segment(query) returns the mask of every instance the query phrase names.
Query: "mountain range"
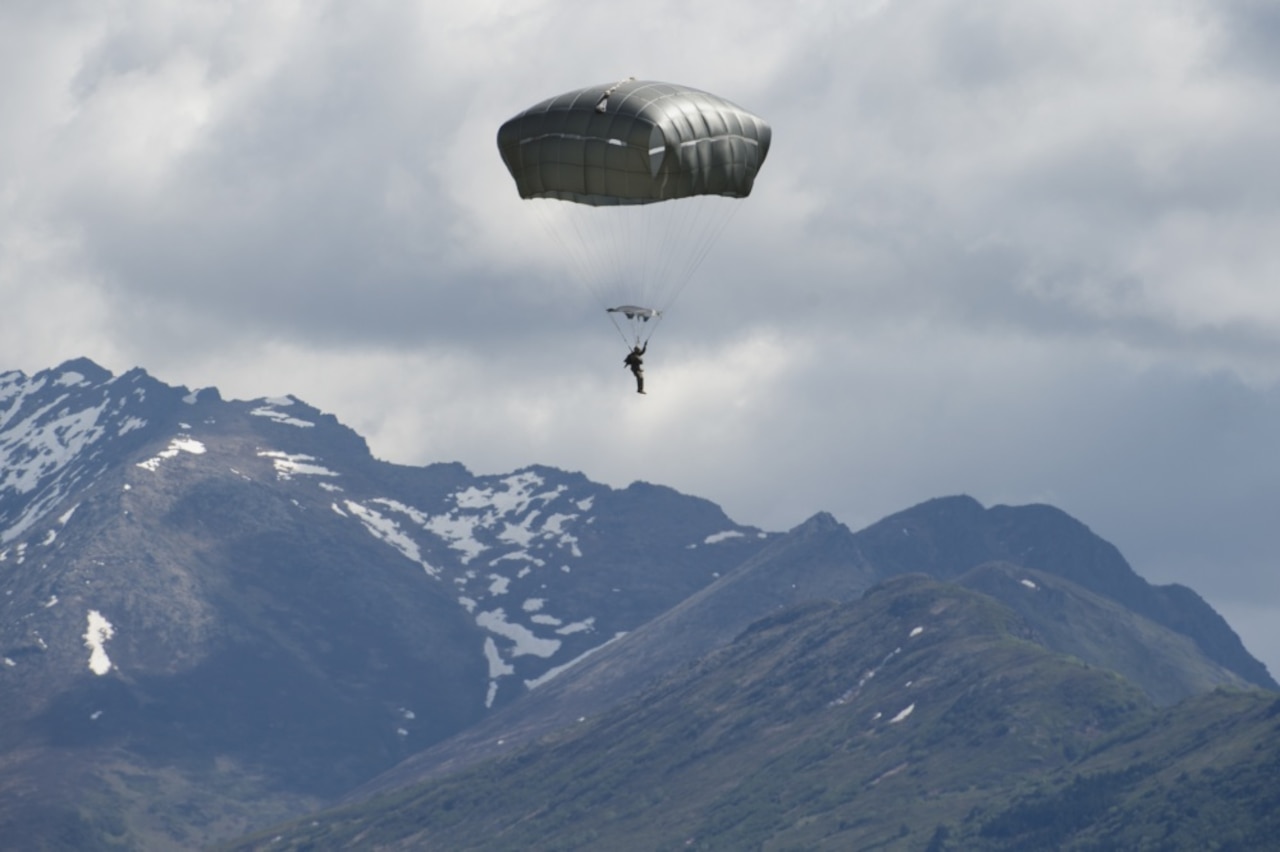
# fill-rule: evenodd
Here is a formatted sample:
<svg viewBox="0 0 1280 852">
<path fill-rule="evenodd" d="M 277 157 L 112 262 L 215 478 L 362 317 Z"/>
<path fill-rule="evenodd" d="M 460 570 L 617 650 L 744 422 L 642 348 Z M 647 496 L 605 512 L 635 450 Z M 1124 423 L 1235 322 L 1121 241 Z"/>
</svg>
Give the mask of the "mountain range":
<svg viewBox="0 0 1280 852">
<path fill-rule="evenodd" d="M 1191 726 L 1181 715 L 1204 701 L 1250 737 L 1267 724 L 1274 679 L 1194 590 L 1149 584 L 1086 526 L 1051 506 L 984 506 L 965 495 L 928 500 L 855 533 L 824 512 L 783 533 L 737 524 L 711 502 L 647 482 L 616 490 L 577 473 L 534 465 L 503 475 L 476 475 L 456 461 L 416 467 L 378 461 L 358 434 L 295 397 L 227 401 L 214 389 L 173 388 L 136 369 L 117 377 L 84 358 L 36 374 L 0 373 L 0 835 L 34 849 L 199 848 L 340 804 L 348 815 L 265 835 L 319 848 L 363 848 L 358 833 L 377 823 L 389 848 L 501 848 L 570 848 L 577 838 L 644 838 L 649 847 L 755 848 L 767 837 L 832 848 L 843 842 L 948 843 L 960 838 L 1020 838 L 1026 790 L 1001 792 L 1002 811 L 961 790 L 994 788 L 996 777 L 1041 783 L 1041 797 L 1074 796 L 1067 772 L 1116 773 L 1112 740 Z M 941 806 L 859 823 L 853 797 L 829 792 L 850 767 L 816 758 L 830 821 L 757 802 L 799 795 L 765 767 L 784 754 L 789 786 L 805 779 L 805 750 L 866 756 L 869 742 L 895 762 L 857 784 L 895 788 Z M 1111 786 L 1114 797 L 1180 765 L 1172 757 Z M 637 834 L 660 811 L 668 834 Z M 887 733 L 922 729 L 927 741 L 894 741 Z M 989 764 L 966 774 L 951 765 L 980 757 Z M 1178 752 L 1166 733 L 1150 753 Z M 605 792 L 627 806 L 590 807 Z M 788 835 L 790 818 L 816 828 Z"/>
</svg>

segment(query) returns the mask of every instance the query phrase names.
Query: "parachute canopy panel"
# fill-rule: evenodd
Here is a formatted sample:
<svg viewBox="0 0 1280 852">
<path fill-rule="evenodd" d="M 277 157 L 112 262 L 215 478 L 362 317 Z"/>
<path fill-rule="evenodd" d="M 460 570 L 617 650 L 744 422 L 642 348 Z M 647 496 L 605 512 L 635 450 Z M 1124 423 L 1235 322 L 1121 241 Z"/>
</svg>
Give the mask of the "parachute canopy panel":
<svg viewBox="0 0 1280 852">
<path fill-rule="evenodd" d="M 573 91 L 538 103 L 504 123 L 497 134 L 500 153 L 523 198 L 553 198 L 597 206 L 644 204 L 699 195 L 747 197 L 768 151 L 772 130 L 763 119 L 715 95 L 675 84 L 629 80 L 611 85 L 599 85 Z"/>
</svg>

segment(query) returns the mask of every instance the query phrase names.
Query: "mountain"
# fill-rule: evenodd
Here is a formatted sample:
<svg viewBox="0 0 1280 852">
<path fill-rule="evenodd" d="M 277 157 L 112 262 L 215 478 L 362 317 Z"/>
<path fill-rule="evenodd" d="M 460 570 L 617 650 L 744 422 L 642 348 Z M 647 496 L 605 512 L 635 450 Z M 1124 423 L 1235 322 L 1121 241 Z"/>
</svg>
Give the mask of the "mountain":
<svg viewBox="0 0 1280 852">
<path fill-rule="evenodd" d="M 885 574 L 920 571 L 942 579 L 952 579 L 985 562 L 1006 561 L 1063 578 L 1114 601 L 1148 619 L 1192 638 L 1208 657 L 1252 683 L 1275 689 L 1280 687 L 1260 662 L 1251 656 L 1223 618 L 1189 588 L 1176 584 L 1153 586 L 1136 574 L 1115 546 L 1093 534 L 1086 526 L 1053 506 L 995 506 L 987 510 L 970 497 L 939 498 L 888 517 L 859 533 L 860 545 Z"/>
<path fill-rule="evenodd" d="M 912 567 L 939 575 L 998 600 L 1018 613 L 1034 640 L 1047 648 L 1123 675 L 1158 704 L 1167 705 L 1218 687 L 1274 686 L 1264 668 L 1255 682 L 1212 659 L 1197 638 L 1153 621 L 1112 599 L 1073 582 L 1075 561 L 1028 558 L 1060 548 L 1067 553 L 1106 552 L 1106 545 L 1082 525 L 1045 507 L 983 509 L 976 501 L 962 497 L 929 501 L 856 533 L 823 512 L 774 540 L 740 566 L 616 642 L 610 643 L 522 701 L 415 755 L 353 792 L 353 799 L 453 772 L 596 714 L 633 695 L 657 679 L 728 643 L 751 623 L 789 605 L 815 600 L 854 601 L 881 579 L 902 575 Z M 1022 530 L 1012 519 L 1047 515 L 1065 521 L 1027 547 L 1010 546 Z M 1121 560 L 1110 566 L 1126 582 L 1153 595 L 1157 594 Z M 985 534 L 973 537 L 991 513 L 1000 516 L 1007 536 Z M 1055 570 L 1058 574 L 998 559 L 1004 555 Z M 955 513 L 938 510 L 951 505 L 969 516 L 966 523 L 953 523 Z M 1194 593 L 1189 603 L 1193 611 L 1209 608 Z M 922 552 L 949 555 L 944 566 Z M 914 532 L 885 536 L 886 528 Z M 1255 674 L 1259 667 L 1248 663 L 1242 669 Z"/>
<path fill-rule="evenodd" d="M 917 575 L 903 575 L 875 586 L 859 601 L 797 603 L 756 622 L 729 645 L 666 677 L 626 704 L 470 770 L 321 814 L 231 846 L 235 849 L 647 850 L 652 849 L 896 849 L 1265 848 L 1280 828 L 1276 799 L 1280 770 L 1280 698 L 1262 692 L 1216 691 L 1163 712 L 1125 678 L 1045 649 L 1015 612 L 984 595 Z M 1208 845 L 1234 836 L 1234 847 Z"/>
<path fill-rule="evenodd" d="M 10 371 L 0 378 L 0 835 L 59 834 L 79 848 L 87 836 L 130 837 L 143 844 L 196 843 L 315 806 L 508 704 L 576 658 L 628 632 L 710 582 L 768 543 L 771 536 L 730 521 L 713 503 L 640 482 L 618 491 L 571 473 L 536 466 L 497 476 L 476 476 L 457 463 L 411 468 L 377 461 L 357 434 L 293 397 L 227 402 L 215 391 L 167 387 L 138 369 L 116 378 L 87 360 L 28 376 Z M 79 804 L 90 790 L 101 807 L 86 810 Z"/>
<path fill-rule="evenodd" d="M 1045 665 L 1120 684 L 1126 705 L 1149 713 L 1220 687 L 1276 686 L 1222 619 L 1190 589 L 1149 585 L 1084 525 L 1050 507 L 985 507 L 966 496 L 928 501 L 855 533 L 824 512 L 783 534 L 735 523 L 711 502 L 647 482 L 614 489 L 572 472 L 534 465 L 509 473 L 479 475 L 454 462 L 412 467 L 376 460 L 359 434 L 294 397 L 226 401 L 215 389 L 173 388 L 136 369 L 117 377 L 83 358 L 40 373 L 0 373 L 0 836 L 48 849 L 190 849 L 345 801 L 354 803 L 464 770 L 481 772 L 543 738 L 560 738 L 659 703 L 656 692 L 737 652 L 745 638 L 815 621 L 867 638 L 849 619 L 896 617 L 898 583 L 928 582 L 985 613 Z M 838 675 L 856 682 L 872 666 Z"/>
</svg>

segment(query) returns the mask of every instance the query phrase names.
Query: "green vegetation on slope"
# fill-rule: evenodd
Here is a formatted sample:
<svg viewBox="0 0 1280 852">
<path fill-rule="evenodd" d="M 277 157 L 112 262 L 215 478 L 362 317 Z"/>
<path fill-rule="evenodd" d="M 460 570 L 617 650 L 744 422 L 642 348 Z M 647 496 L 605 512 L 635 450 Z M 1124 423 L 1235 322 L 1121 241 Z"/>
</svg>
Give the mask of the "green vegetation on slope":
<svg viewBox="0 0 1280 852">
<path fill-rule="evenodd" d="M 731 645 L 662 682 L 639 699 L 526 749 L 437 783 L 407 789 L 263 834 L 240 848 L 512 849 L 913 849 L 1144 848 L 1178 848 L 1181 836 L 1254 837 L 1271 827 L 1278 779 L 1273 695 L 1222 691 L 1161 712 L 1123 678 L 1047 652 L 1033 641 L 1013 612 L 985 597 L 915 576 L 887 582 L 856 604 L 803 604 L 757 622 Z M 1176 802 L 1194 789 L 1199 817 Z M 1218 817 L 1232 820 L 1232 836 Z"/>
</svg>

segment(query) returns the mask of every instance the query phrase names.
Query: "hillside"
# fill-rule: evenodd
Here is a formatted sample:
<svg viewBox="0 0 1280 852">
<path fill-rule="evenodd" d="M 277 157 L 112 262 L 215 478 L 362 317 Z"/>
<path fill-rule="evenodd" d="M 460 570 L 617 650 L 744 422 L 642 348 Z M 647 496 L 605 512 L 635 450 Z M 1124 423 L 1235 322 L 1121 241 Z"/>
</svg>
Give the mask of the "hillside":
<svg viewBox="0 0 1280 852">
<path fill-rule="evenodd" d="M 1258 692 L 1216 693 L 1163 712 L 1124 679 L 1045 650 L 1014 612 L 982 595 L 918 576 L 904 576 L 876 587 L 858 602 L 798 604 L 755 623 L 731 644 L 606 714 L 461 774 L 326 813 L 230 849 L 787 849 L 1064 848 L 1060 844 L 1148 836 L 1204 839 L 1228 820 L 1243 843 L 1270 836 L 1280 818 L 1264 806 L 1274 798 L 1280 765 L 1278 698 Z M 1181 779 L 1198 790 L 1198 806 L 1213 822 L 1167 809 Z"/>
</svg>

